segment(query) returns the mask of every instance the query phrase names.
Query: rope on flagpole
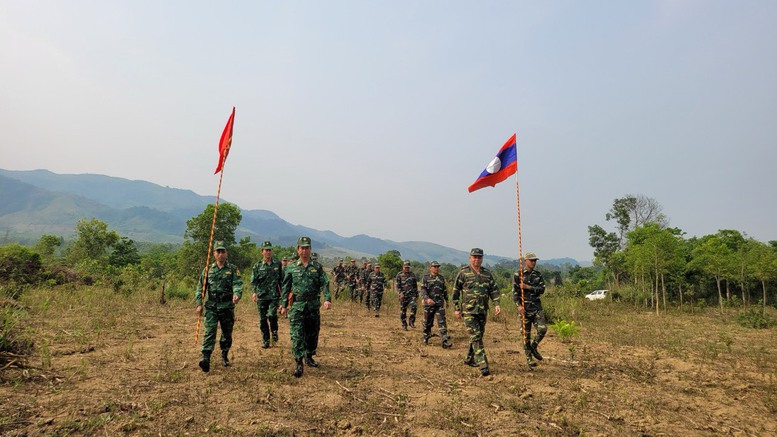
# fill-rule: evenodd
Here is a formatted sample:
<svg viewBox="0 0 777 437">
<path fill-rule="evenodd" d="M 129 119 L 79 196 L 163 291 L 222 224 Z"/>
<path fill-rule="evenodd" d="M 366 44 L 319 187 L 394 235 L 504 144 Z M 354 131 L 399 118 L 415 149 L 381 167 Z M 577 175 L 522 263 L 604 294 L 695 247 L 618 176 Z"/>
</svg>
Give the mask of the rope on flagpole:
<svg viewBox="0 0 777 437">
<path fill-rule="evenodd" d="M 523 285 L 524 273 L 522 249 L 521 217 L 520 210 L 520 201 L 518 173 L 516 171 L 516 196 L 517 216 L 518 238 L 518 248 L 519 252 L 518 256 L 519 266 L 519 284 L 521 303 L 520 307 L 524 308 L 524 314 L 519 313 L 521 320 L 521 331 L 524 349 L 526 346 L 526 327 L 525 304 Z"/>
<path fill-rule="evenodd" d="M 212 221 L 205 266 L 201 290 L 203 313 L 205 310 L 206 287 L 209 271 L 209 265 L 214 234 L 221 188 L 222 184 L 225 160 L 226 156 L 225 156 L 221 163 L 220 175 L 216 198 L 214 206 L 214 211 Z M 199 343 L 199 332 L 201 323 L 202 313 L 198 314 L 195 336 L 195 344 Z"/>
</svg>

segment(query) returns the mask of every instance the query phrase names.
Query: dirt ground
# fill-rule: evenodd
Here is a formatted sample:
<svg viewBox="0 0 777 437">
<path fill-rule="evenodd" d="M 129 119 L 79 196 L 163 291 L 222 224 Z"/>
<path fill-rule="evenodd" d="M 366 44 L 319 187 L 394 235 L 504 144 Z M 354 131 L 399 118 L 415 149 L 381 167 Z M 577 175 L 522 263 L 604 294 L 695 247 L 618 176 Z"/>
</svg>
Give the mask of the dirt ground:
<svg viewBox="0 0 777 437">
<path fill-rule="evenodd" d="M 271 349 L 262 350 L 256 308 L 248 298 L 238 304 L 231 367 L 223 368 L 217 359 L 208 375 L 198 369 L 199 345 L 194 344 L 196 319 L 192 305 L 177 300 L 160 306 L 152 295 L 128 300 L 107 291 L 86 301 L 76 295 L 29 298 L 31 330 L 36 338 L 36 354 L 23 369 L 12 366 L 0 371 L 0 434 L 12 436 L 61 435 L 204 435 L 406 435 L 410 436 L 659 435 L 777 435 L 777 337 L 774 330 L 745 329 L 712 313 L 656 316 L 648 312 L 607 309 L 607 303 L 587 309 L 591 314 L 577 337 L 563 344 L 551 329 L 540 348 L 546 359 L 530 372 L 516 340 L 520 335 L 515 317 L 508 313 L 489 321 L 484 338 L 493 376 L 482 378 L 477 370 L 462 364 L 469 342 L 462 322 L 449 315 L 448 321 L 454 347 L 444 351 L 435 337 L 429 345 L 423 345 L 419 318 L 415 329 L 401 330 L 395 296 L 389 293 L 380 318 L 373 317 L 362 305 L 339 301 L 323 312 L 317 369 L 306 367 L 303 378 L 294 378 L 287 319 L 280 319 L 280 342 Z"/>
</svg>

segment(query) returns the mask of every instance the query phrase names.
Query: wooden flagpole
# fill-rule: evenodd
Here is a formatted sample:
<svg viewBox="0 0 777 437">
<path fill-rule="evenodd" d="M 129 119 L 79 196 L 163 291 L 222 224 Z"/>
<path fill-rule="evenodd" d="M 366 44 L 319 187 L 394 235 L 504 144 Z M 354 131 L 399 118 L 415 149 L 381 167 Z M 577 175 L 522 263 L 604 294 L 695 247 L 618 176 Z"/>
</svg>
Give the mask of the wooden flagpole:
<svg viewBox="0 0 777 437">
<path fill-rule="evenodd" d="M 523 285 L 524 268 L 523 264 L 522 245 L 521 220 L 520 207 L 520 194 L 519 186 L 518 173 L 516 170 L 516 195 L 517 217 L 518 239 L 518 248 L 519 252 L 518 256 L 519 266 L 519 284 L 521 304 L 520 307 L 524 309 L 524 314 L 519 314 L 521 319 L 521 330 L 523 345 L 524 348 L 526 344 L 526 327 L 525 304 Z"/>
</svg>

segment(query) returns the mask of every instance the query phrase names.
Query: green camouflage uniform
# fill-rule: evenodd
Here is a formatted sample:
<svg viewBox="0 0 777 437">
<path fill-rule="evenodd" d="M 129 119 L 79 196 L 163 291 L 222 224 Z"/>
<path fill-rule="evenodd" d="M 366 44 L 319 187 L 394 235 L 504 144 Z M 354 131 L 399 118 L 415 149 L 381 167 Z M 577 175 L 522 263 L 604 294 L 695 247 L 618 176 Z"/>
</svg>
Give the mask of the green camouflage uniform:
<svg viewBox="0 0 777 437">
<path fill-rule="evenodd" d="M 202 296 L 202 286 L 205 270 L 201 273 L 195 295 L 195 301 L 198 306 L 202 305 L 205 311 L 205 320 L 204 324 L 205 330 L 202 347 L 202 355 L 209 358 L 214 348 L 217 330 L 217 325 L 221 324 L 221 336 L 219 340 L 219 344 L 222 354 L 226 354 L 232 346 L 232 333 L 234 325 L 234 310 L 233 295 L 237 295 L 241 299 L 243 282 L 237 267 L 227 261 L 221 269 L 215 262 L 208 268 L 208 277 L 206 287 L 206 301 L 203 306 Z"/>
<path fill-rule="evenodd" d="M 411 271 L 406 272 L 400 271 L 395 278 L 396 287 L 400 297 L 400 320 L 404 329 L 407 325 L 407 310 L 410 309 L 409 322 L 410 326 L 414 327 L 416 317 L 418 292 L 418 284 L 416 275 Z"/>
<path fill-rule="evenodd" d="M 260 329 L 262 336 L 264 345 L 269 344 L 271 333 L 273 342 L 278 342 L 278 325 L 277 308 L 282 304 L 280 288 L 283 277 L 283 270 L 280 262 L 274 256 L 267 264 L 262 257 L 252 268 L 251 285 L 253 291 L 257 296 L 257 308 L 260 320 Z"/>
<path fill-rule="evenodd" d="M 351 301 L 355 301 L 359 293 L 357 284 L 359 273 L 359 268 L 354 264 L 350 264 L 345 267 L 345 271 L 346 285 Z"/>
<path fill-rule="evenodd" d="M 367 280 L 367 288 L 371 302 L 371 306 L 375 311 L 376 316 L 378 315 L 382 302 L 383 294 L 386 283 L 385 275 L 380 271 L 373 271 L 369 276 Z"/>
<path fill-rule="evenodd" d="M 481 266 L 479 275 L 468 265 L 460 269 L 455 280 L 452 299 L 456 310 L 461 312 L 470 337 L 470 345 L 467 357 L 468 362 L 472 360 L 482 369 L 488 369 L 488 364 L 483 342 L 489 298 L 493 300 L 496 306 L 498 305 L 500 294 L 492 274 L 489 269 Z"/>
<path fill-rule="evenodd" d="M 290 303 L 289 315 L 290 333 L 292 345 L 292 353 L 295 359 L 300 359 L 304 357 L 310 357 L 316 355 L 320 328 L 320 295 L 323 291 L 325 301 L 332 301 L 328 286 L 328 280 L 322 266 L 316 261 L 310 261 L 306 268 L 299 260 L 288 265 L 285 274 L 282 287 L 285 296 L 292 296 L 282 304 L 285 308 Z"/>
<path fill-rule="evenodd" d="M 370 309 L 370 301 L 369 292 L 366 287 L 368 280 L 369 276 L 372 271 L 369 267 L 363 267 L 359 269 L 359 293 L 360 303 L 364 302 L 368 310 Z"/>
<path fill-rule="evenodd" d="M 447 289 L 444 277 L 440 275 L 425 274 L 422 279 L 420 293 L 423 305 L 424 313 L 424 337 L 427 342 L 431 335 L 431 330 L 434 323 L 435 313 L 437 318 L 437 323 L 443 343 L 444 344 L 449 340 L 447 328 L 445 305 L 448 301 L 448 296 Z M 431 306 L 425 302 L 431 298 L 434 302 Z"/>
<path fill-rule="evenodd" d="M 344 267 L 341 262 L 333 268 L 332 272 L 335 285 L 335 299 L 339 299 L 339 294 L 344 287 L 345 277 L 347 266 Z"/>
<path fill-rule="evenodd" d="M 521 290 L 518 285 L 520 281 L 520 276 L 518 272 L 515 272 L 513 278 L 513 300 L 517 306 L 524 305 L 525 320 L 520 320 L 525 330 L 525 348 L 534 347 L 543 339 L 547 331 L 547 326 L 542 307 L 540 297 L 545 291 L 545 284 L 542 275 L 535 269 L 532 270 L 524 269 L 523 274 L 523 282 L 532 287 L 529 289 L 523 289 L 523 302 L 521 299 Z M 531 337 L 531 327 L 533 323 L 537 329 L 537 333 L 532 344 Z"/>
</svg>

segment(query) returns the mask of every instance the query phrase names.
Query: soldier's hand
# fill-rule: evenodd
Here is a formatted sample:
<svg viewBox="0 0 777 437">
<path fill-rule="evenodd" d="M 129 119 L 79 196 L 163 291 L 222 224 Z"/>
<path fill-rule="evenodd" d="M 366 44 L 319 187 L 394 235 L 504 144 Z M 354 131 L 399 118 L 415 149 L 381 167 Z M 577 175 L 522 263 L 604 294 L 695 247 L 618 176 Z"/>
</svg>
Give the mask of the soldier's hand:
<svg viewBox="0 0 777 437">
<path fill-rule="evenodd" d="M 198 314 L 199 317 L 202 313 L 202 305 L 198 305 L 196 309 L 196 313 Z"/>
<path fill-rule="evenodd" d="M 257 295 L 258 294 L 254 293 L 253 292 L 252 297 L 253 302 L 257 302 Z"/>
<path fill-rule="evenodd" d="M 329 301 L 325 301 L 323 305 L 324 309 L 326 310 L 330 309 L 331 305 L 331 302 Z"/>
<path fill-rule="evenodd" d="M 240 298 L 235 294 L 232 299 L 233 304 L 237 304 L 237 302 L 238 302 Z"/>
<path fill-rule="evenodd" d="M 454 313 L 454 314 L 456 317 L 461 318 L 462 314 L 461 316 L 461 311 L 457 310 Z"/>
<path fill-rule="evenodd" d="M 428 299 L 426 299 L 425 302 L 427 305 L 432 305 L 434 304 L 434 300 L 430 298 Z M 446 305 L 447 307 L 447 304 Z"/>
<path fill-rule="evenodd" d="M 281 315 L 284 316 L 285 316 L 286 311 L 285 307 L 281 306 L 279 306 L 278 309 Z"/>
<path fill-rule="evenodd" d="M 525 316 L 525 310 L 523 306 L 518 306 L 518 311 L 521 316 Z"/>
<path fill-rule="evenodd" d="M 500 314 L 501 312 L 501 307 L 499 305 L 495 305 L 494 310 L 495 310 L 494 312 L 495 316 Z"/>
</svg>

